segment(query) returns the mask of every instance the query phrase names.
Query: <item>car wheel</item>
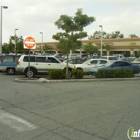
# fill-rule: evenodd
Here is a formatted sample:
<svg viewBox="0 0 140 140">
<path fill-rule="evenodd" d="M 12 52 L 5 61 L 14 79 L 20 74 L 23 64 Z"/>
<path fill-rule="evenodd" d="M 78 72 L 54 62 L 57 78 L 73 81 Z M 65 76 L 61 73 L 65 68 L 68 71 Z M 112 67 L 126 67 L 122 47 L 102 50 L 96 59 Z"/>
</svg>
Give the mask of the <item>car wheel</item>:
<svg viewBox="0 0 140 140">
<path fill-rule="evenodd" d="M 13 68 L 8 68 L 7 70 L 7 74 L 10 75 L 14 75 L 15 73 L 15 69 Z"/>
<path fill-rule="evenodd" d="M 31 70 L 26 69 L 25 72 L 25 77 L 29 77 L 30 78 L 35 77 L 35 69 L 31 68 L 29 69 Z"/>
<path fill-rule="evenodd" d="M 68 69 L 68 75 L 67 73 L 68 77 L 72 77 L 72 70 L 70 69 Z"/>
<path fill-rule="evenodd" d="M 67 77 L 72 77 L 72 69 L 68 68 Z M 66 68 L 64 70 L 66 73 Z"/>
</svg>

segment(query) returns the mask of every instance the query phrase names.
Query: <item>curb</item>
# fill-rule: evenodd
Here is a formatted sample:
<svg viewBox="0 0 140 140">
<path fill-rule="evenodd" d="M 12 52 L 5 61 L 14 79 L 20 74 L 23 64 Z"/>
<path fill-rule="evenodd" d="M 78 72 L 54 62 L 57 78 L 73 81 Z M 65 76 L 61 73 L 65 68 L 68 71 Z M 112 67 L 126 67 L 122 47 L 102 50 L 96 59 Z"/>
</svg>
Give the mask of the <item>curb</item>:
<svg viewBox="0 0 140 140">
<path fill-rule="evenodd" d="M 66 79 L 62 80 L 50 80 L 43 78 L 38 78 L 40 79 L 34 78 L 36 79 L 30 79 L 32 80 L 25 78 L 26 79 L 22 78 L 15 78 L 14 81 L 17 82 L 22 82 L 37 83 L 48 83 L 63 82 L 91 82 L 106 81 L 125 81 L 136 80 L 140 80 L 140 76 L 139 78 L 137 77 L 133 77 L 135 78 L 102 78 L 94 79 L 96 78 L 92 79 L 70 79 L 66 80 L 68 79 L 64 80 Z"/>
</svg>

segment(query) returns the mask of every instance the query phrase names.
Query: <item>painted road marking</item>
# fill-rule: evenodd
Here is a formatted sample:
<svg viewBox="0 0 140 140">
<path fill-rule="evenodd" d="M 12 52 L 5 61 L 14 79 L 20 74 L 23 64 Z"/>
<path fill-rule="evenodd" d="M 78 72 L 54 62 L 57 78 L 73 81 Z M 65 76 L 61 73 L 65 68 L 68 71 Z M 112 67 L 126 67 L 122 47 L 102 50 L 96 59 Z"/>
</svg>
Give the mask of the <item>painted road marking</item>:
<svg viewBox="0 0 140 140">
<path fill-rule="evenodd" d="M 7 112 L 0 109 L 0 123 L 1 123 L 10 127 L 11 128 L 12 128 L 19 132 L 32 130 L 37 128 L 37 126 L 36 125 L 25 120 L 19 117 Z"/>
</svg>

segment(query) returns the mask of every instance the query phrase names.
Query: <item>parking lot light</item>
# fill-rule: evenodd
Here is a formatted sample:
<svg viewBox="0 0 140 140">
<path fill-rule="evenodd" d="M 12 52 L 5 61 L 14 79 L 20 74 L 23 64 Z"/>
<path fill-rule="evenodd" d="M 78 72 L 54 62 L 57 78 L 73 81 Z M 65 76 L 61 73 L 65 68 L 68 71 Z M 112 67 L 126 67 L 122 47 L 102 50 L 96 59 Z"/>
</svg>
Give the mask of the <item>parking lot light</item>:
<svg viewBox="0 0 140 140">
<path fill-rule="evenodd" d="M 7 9 L 9 7 L 7 6 L 1 6 L 1 25 L 0 38 L 0 54 L 2 54 L 2 9 Z"/>
</svg>

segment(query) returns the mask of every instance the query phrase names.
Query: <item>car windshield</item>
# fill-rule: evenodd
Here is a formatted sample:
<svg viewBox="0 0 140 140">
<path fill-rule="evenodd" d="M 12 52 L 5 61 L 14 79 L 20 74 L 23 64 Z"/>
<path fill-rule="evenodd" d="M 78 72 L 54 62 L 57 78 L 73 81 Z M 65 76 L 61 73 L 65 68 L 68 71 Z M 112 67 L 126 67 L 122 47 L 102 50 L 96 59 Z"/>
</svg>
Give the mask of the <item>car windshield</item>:
<svg viewBox="0 0 140 140">
<path fill-rule="evenodd" d="M 138 61 L 136 62 L 140 62 L 140 58 L 138 58 L 133 61 L 133 62 Z"/>
<path fill-rule="evenodd" d="M 88 60 L 82 63 L 83 64 L 89 64 L 91 60 L 92 59 L 88 59 Z"/>
<path fill-rule="evenodd" d="M 111 62 L 109 62 L 103 65 L 108 66 L 109 66 L 115 62 L 109 61 Z"/>
</svg>

